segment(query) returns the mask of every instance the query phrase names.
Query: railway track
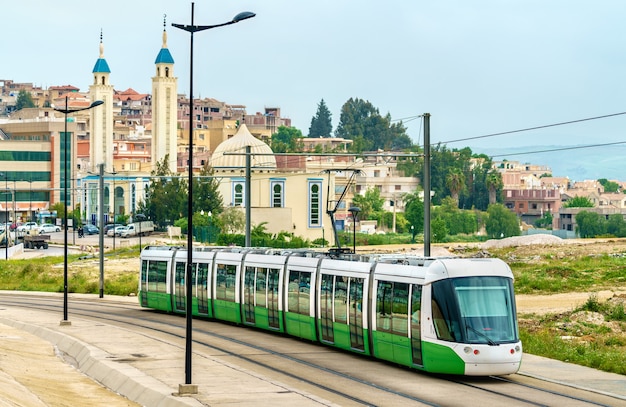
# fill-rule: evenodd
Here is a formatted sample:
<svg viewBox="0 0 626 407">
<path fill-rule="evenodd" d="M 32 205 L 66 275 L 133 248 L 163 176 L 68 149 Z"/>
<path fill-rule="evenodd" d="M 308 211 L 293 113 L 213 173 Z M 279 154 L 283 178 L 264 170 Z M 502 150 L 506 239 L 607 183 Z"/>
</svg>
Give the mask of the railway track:
<svg viewBox="0 0 626 407">
<path fill-rule="evenodd" d="M 519 375 L 500 377 L 473 378 L 430 375 L 300 340 L 214 321 L 194 320 L 194 358 L 218 359 L 284 384 L 289 388 L 297 389 L 341 406 L 390 406 L 395 405 L 458 406 L 478 405 L 485 406 L 611 406 L 626 405 L 625 401 L 608 396 Z M 153 339 L 183 346 L 185 331 L 185 319 L 179 316 L 144 310 L 136 306 L 105 300 L 72 300 L 70 304 L 71 315 L 128 330 Z M 58 298 L 15 295 L 8 299 L 0 296 L 0 305 L 61 314 L 62 309 Z M 141 356 L 136 356 L 136 360 L 125 360 L 126 363 L 140 362 Z M 203 376 L 198 381 L 211 379 Z M 196 373 L 195 379 L 203 373 Z"/>
</svg>

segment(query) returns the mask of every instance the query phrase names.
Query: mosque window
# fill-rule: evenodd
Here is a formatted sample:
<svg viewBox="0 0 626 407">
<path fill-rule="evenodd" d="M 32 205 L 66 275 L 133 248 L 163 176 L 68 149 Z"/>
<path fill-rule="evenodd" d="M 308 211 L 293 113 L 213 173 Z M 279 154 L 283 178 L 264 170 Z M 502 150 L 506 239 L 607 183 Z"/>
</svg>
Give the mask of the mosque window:
<svg viewBox="0 0 626 407">
<path fill-rule="evenodd" d="M 233 201 L 232 205 L 235 206 L 243 206 L 245 197 L 244 190 L 245 181 L 233 181 Z"/>
<path fill-rule="evenodd" d="M 284 181 L 271 181 L 271 204 L 270 202 L 271 207 L 284 207 Z"/>
<path fill-rule="evenodd" d="M 322 197 L 322 181 L 315 181 L 309 180 L 308 202 L 309 222 L 309 227 L 321 227 L 322 213 L 322 207 L 321 203 Z"/>
</svg>

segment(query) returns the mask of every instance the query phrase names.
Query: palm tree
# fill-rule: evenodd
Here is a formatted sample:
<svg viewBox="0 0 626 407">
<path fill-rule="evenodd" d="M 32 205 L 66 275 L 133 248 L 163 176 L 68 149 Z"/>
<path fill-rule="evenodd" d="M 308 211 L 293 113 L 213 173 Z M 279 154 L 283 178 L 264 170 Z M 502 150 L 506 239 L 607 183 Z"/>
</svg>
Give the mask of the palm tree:
<svg viewBox="0 0 626 407">
<path fill-rule="evenodd" d="M 487 175 L 485 182 L 489 192 L 489 204 L 494 204 L 497 200 L 497 191 L 503 189 L 503 182 L 501 174 L 496 170 L 491 169 Z"/>
<path fill-rule="evenodd" d="M 460 169 L 456 168 L 452 168 L 446 177 L 446 185 L 448 188 L 452 197 L 458 207 L 459 199 L 459 194 L 461 190 L 465 187 L 465 176 Z"/>
</svg>

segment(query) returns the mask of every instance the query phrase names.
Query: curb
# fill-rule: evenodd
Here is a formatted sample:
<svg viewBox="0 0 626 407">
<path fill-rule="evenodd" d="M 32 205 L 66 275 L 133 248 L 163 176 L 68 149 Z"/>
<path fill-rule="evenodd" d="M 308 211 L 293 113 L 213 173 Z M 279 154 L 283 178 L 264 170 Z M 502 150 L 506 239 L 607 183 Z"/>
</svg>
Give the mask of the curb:
<svg viewBox="0 0 626 407">
<path fill-rule="evenodd" d="M 145 406 L 166 407 L 201 407 L 202 405 L 198 400 L 188 397 L 177 397 L 173 395 L 172 389 L 150 376 L 132 366 L 120 363 L 112 360 L 106 360 L 112 357 L 101 349 L 90 345 L 70 336 L 57 331 L 42 327 L 8 319 L 0 318 L 0 322 L 35 335 L 44 340 L 51 343 L 62 356 L 69 356 L 76 368 L 110 390 L 119 394 L 130 400 Z"/>
</svg>

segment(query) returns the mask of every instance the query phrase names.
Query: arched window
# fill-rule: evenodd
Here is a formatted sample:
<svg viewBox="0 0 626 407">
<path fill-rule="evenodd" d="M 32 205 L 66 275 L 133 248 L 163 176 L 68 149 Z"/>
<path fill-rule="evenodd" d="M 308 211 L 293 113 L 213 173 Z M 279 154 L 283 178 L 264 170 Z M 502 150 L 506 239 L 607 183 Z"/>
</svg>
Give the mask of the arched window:
<svg viewBox="0 0 626 407">
<path fill-rule="evenodd" d="M 169 77 L 169 67 L 166 67 L 165 70 L 165 76 L 166 78 Z"/>
</svg>

